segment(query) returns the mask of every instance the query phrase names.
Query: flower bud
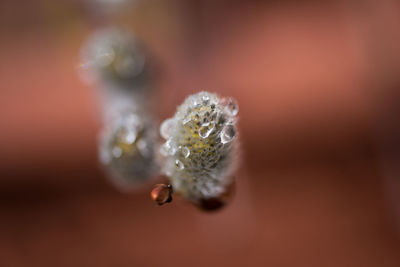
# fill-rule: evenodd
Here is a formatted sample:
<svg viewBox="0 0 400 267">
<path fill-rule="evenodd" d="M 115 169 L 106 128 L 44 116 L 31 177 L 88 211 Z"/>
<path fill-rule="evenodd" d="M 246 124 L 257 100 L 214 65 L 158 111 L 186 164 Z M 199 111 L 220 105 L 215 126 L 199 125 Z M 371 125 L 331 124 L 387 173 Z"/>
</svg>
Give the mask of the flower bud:
<svg viewBox="0 0 400 267">
<path fill-rule="evenodd" d="M 175 192 L 197 204 L 206 203 L 211 203 L 213 199 L 219 199 L 228 189 L 232 182 L 232 173 L 235 168 L 238 148 L 237 119 L 238 108 L 236 103 L 232 98 L 221 99 L 217 95 L 206 92 L 200 92 L 187 98 L 182 105 L 178 107 L 177 111 L 173 117 L 164 121 L 160 128 L 160 134 L 167 140 L 161 148 L 161 153 L 165 156 L 164 172 L 169 178 Z"/>
<path fill-rule="evenodd" d="M 119 188 L 124 191 L 134 188 L 149 181 L 154 175 L 157 170 L 154 150 L 155 144 L 155 131 L 150 119 L 141 117 L 135 113 L 123 114 L 109 125 L 107 125 L 101 137 L 99 152 L 100 160 L 109 174 L 111 181 Z"/>
<path fill-rule="evenodd" d="M 81 51 L 81 57 L 83 62 L 81 66 L 88 71 L 89 79 L 94 80 L 107 85 L 106 87 L 117 87 L 126 90 L 143 90 L 148 80 L 148 70 L 145 53 L 142 44 L 130 32 L 117 28 L 110 27 L 96 31 L 89 39 L 83 47 Z"/>
</svg>

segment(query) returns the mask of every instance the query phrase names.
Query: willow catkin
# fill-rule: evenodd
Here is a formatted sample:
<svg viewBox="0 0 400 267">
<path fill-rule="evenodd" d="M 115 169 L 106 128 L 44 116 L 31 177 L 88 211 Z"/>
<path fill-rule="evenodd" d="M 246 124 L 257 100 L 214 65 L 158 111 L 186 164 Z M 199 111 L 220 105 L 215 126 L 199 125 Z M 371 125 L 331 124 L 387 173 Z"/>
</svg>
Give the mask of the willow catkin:
<svg viewBox="0 0 400 267">
<path fill-rule="evenodd" d="M 155 158 L 155 145 L 156 133 L 153 125 L 150 119 L 141 116 L 135 113 L 126 113 L 121 115 L 118 119 L 106 126 L 100 138 L 99 151 L 99 155 L 100 161 L 106 170 L 112 183 L 117 186 L 120 190 L 125 191 L 135 188 L 150 181 L 157 171 L 157 166 Z"/>
<path fill-rule="evenodd" d="M 187 98 L 182 105 L 178 107 L 174 117 L 164 121 L 160 128 L 160 134 L 167 140 L 161 148 L 161 152 L 165 157 L 164 172 L 169 178 L 175 192 L 192 201 L 198 203 L 205 199 L 216 198 L 224 194 L 232 182 L 232 173 L 236 165 L 236 156 L 238 144 L 236 127 L 238 107 L 234 100 L 230 98 L 219 98 L 215 93 L 201 92 Z"/>
<path fill-rule="evenodd" d="M 99 81 L 107 86 L 119 87 L 125 90 L 140 90 L 146 84 L 149 69 L 145 51 L 141 41 L 130 32 L 120 28 L 114 27 L 109 27 L 95 31 L 88 39 L 81 50 L 82 67 L 87 70 L 87 75 L 89 75 L 89 80 Z"/>
</svg>

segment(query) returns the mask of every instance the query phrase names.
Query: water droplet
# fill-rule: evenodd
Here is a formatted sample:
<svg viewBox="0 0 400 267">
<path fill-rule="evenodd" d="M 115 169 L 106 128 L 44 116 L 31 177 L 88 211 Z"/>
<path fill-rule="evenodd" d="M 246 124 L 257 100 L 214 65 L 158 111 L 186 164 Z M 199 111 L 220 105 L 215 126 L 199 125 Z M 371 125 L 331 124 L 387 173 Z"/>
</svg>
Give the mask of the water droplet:
<svg viewBox="0 0 400 267">
<path fill-rule="evenodd" d="M 186 117 L 182 120 L 182 124 L 184 125 L 191 121 L 191 118 L 192 117 L 188 116 Z"/>
<path fill-rule="evenodd" d="M 193 97 L 191 100 L 192 106 L 194 108 L 200 108 L 201 106 L 201 104 L 197 98 Z"/>
<path fill-rule="evenodd" d="M 176 159 L 175 161 L 175 165 L 178 170 L 183 170 L 184 169 L 184 165 L 180 160 Z"/>
<path fill-rule="evenodd" d="M 112 148 L 112 153 L 115 158 L 119 158 L 122 154 L 122 149 L 120 147 L 116 146 Z"/>
<path fill-rule="evenodd" d="M 165 144 L 166 150 L 168 154 L 172 156 L 173 154 L 174 156 L 177 150 L 177 146 L 175 142 L 171 139 L 169 139 Z"/>
<path fill-rule="evenodd" d="M 166 120 L 161 124 L 160 128 L 160 132 L 161 136 L 165 139 L 168 139 L 170 137 L 175 124 L 175 123 L 174 119 L 170 119 L 172 118 Z"/>
<path fill-rule="evenodd" d="M 236 134 L 236 130 L 234 126 L 230 124 L 225 126 L 224 127 L 221 132 L 220 136 L 221 140 L 221 143 L 224 144 L 231 142 L 234 138 Z"/>
<path fill-rule="evenodd" d="M 203 95 L 202 98 L 203 104 L 208 105 L 210 98 L 208 95 Z"/>
<path fill-rule="evenodd" d="M 239 108 L 235 100 L 231 98 L 227 98 L 222 101 L 223 106 L 224 104 L 225 106 L 225 108 L 230 115 L 235 116 L 238 114 L 239 110 Z"/>
<path fill-rule="evenodd" d="M 127 130 L 129 131 L 123 136 L 122 141 L 127 144 L 133 144 L 135 142 L 137 135 L 136 131 L 131 130 Z"/>
<path fill-rule="evenodd" d="M 205 138 L 209 137 L 209 136 L 212 132 L 214 129 L 215 128 L 213 124 L 206 126 L 202 126 L 199 130 L 198 132 L 200 137 L 204 139 Z"/>
<path fill-rule="evenodd" d="M 185 158 L 188 158 L 190 154 L 190 150 L 186 147 L 184 146 L 180 146 L 180 150 L 182 154 Z"/>
</svg>

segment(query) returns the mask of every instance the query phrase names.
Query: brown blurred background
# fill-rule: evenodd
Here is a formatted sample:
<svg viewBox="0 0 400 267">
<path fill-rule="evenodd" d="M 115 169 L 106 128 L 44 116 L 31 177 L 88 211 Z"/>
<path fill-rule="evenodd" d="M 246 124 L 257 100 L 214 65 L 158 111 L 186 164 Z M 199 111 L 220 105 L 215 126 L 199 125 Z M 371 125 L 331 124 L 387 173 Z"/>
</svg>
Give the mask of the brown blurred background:
<svg viewBox="0 0 400 267">
<path fill-rule="evenodd" d="M 119 9 L 102 8 L 101 1 L 56 1 L 44 0 L 20 1 L 2 0 L 0 8 L 0 266 L 308 266 L 400 266 L 400 2 L 392 0 L 314 1 L 289 1 L 143 0 Z M 190 93 L 205 90 L 235 97 L 240 104 L 240 126 L 243 155 L 242 167 L 237 176 L 238 182 L 236 196 L 230 206 L 218 213 L 206 214 L 179 200 L 162 207 L 156 207 L 149 197 L 149 187 L 132 194 L 120 194 L 106 180 L 97 162 L 96 137 L 100 126 L 96 91 L 78 80 L 79 46 L 95 28 L 111 24 L 125 26 L 144 40 L 158 65 L 155 79 L 156 113 L 160 121 L 173 114 L 176 106 Z"/>
</svg>

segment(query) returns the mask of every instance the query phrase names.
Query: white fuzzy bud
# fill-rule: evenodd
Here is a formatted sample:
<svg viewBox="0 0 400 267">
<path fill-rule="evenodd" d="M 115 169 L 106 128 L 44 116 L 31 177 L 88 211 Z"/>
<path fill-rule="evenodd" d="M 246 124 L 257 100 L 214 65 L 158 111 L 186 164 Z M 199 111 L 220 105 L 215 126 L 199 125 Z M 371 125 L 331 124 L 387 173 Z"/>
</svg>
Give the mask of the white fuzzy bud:
<svg viewBox="0 0 400 267">
<path fill-rule="evenodd" d="M 187 98 L 182 105 L 178 107 L 177 111 L 173 117 L 163 122 L 160 128 L 161 136 L 167 140 L 161 149 L 161 153 L 166 157 L 164 172 L 169 178 L 175 192 L 196 203 L 203 200 L 221 196 L 232 183 L 232 173 L 234 169 L 238 144 L 237 131 L 237 118 L 238 108 L 235 102 L 230 98 L 221 99 L 216 94 L 201 92 Z"/>
<path fill-rule="evenodd" d="M 154 150 L 155 130 L 153 126 L 148 118 L 141 118 L 138 114 L 132 113 L 122 115 L 113 123 L 104 130 L 100 141 L 99 154 L 100 160 L 108 173 L 112 183 L 116 185 L 120 190 L 125 191 L 136 188 L 137 186 L 148 182 L 154 175 L 157 169 Z"/>
<path fill-rule="evenodd" d="M 81 53 L 82 62 L 81 67 L 88 71 L 89 79 L 102 82 L 115 87 L 117 86 L 127 90 L 137 90 L 142 88 L 147 81 L 146 57 L 141 44 L 130 32 L 117 28 L 109 28 L 95 31 L 82 48 Z"/>
</svg>

